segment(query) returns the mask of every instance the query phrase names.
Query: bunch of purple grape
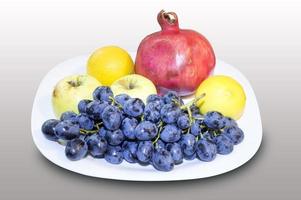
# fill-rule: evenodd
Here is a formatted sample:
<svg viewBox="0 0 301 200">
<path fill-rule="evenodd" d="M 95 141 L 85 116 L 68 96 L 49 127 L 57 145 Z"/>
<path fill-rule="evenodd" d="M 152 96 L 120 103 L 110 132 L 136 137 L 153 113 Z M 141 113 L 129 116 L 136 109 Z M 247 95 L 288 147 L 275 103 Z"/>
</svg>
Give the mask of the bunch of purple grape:
<svg viewBox="0 0 301 200">
<path fill-rule="evenodd" d="M 54 119 L 47 120 L 42 126 L 42 132 L 47 139 L 58 142 L 65 145 L 65 154 L 67 158 L 73 161 L 81 159 L 89 155 L 95 158 L 103 158 L 108 162 L 114 164 L 120 164 L 125 160 L 130 163 L 137 163 L 143 166 L 147 165 L 151 165 L 156 169 L 162 171 L 169 171 L 173 169 L 175 165 L 181 164 L 184 160 L 190 160 L 197 159 L 208 162 L 214 160 L 217 154 L 227 155 L 233 151 L 233 147 L 241 142 L 244 137 L 244 133 L 233 119 L 224 116 L 218 112 L 209 112 L 204 115 L 200 113 L 198 108 L 195 104 L 202 96 L 184 105 L 183 101 L 175 92 L 171 91 L 167 92 L 164 96 L 150 95 L 147 99 L 146 105 L 138 98 L 132 98 L 126 94 L 121 94 L 114 97 L 113 93 L 109 87 L 102 86 L 97 88 L 93 93 L 93 100 L 81 100 L 78 105 L 79 114 L 69 111 L 62 114 L 60 120 Z"/>
</svg>

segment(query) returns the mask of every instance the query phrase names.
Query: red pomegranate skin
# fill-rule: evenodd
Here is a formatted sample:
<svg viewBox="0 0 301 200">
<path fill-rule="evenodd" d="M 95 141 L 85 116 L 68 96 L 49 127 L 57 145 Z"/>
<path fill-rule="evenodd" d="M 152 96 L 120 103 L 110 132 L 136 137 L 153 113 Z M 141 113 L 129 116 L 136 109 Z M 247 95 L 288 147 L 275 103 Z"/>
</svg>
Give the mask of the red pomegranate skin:
<svg viewBox="0 0 301 200">
<path fill-rule="evenodd" d="M 158 21 L 162 29 L 163 30 L 149 35 L 143 39 L 138 48 L 135 64 L 135 72 L 148 78 L 156 85 L 160 94 L 163 94 L 170 90 L 176 91 L 179 95 L 184 96 L 192 94 L 204 79 L 206 79 L 215 66 L 215 54 L 208 40 L 198 32 L 192 30 L 180 29 L 178 24 L 177 15 L 172 12 L 166 13 L 162 10 L 158 15 Z"/>
</svg>

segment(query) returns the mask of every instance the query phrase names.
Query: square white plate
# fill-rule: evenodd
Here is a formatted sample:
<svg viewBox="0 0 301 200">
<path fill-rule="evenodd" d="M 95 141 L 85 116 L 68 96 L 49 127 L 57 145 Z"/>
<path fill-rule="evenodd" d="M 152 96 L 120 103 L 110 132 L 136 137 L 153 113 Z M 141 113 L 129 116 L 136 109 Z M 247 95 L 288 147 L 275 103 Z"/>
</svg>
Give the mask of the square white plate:
<svg viewBox="0 0 301 200">
<path fill-rule="evenodd" d="M 55 118 L 52 108 L 51 101 L 51 96 L 54 86 L 58 81 L 66 76 L 74 74 L 82 74 L 86 73 L 86 62 L 89 56 L 80 56 L 66 61 L 54 67 L 42 80 L 37 91 L 33 104 L 31 121 L 32 135 L 34 142 L 41 153 L 50 161 L 61 167 L 84 175 L 102 178 L 121 180 L 144 181 L 167 181 L 197 179 L 218 175 L 232 170 L 237 168 L 245 163 L 253 157 L 257 151 L 261 143 L 262 137 L 262 127 L 260 113 L 255 94 L 248 80 L 236 69 L 230 65 L 222 61 L 218 60 L 213 74 L 218 74 L 229 75 L 238 81 L 243 87 L 246 93 L 247 99 L 246 105 L 243 117 L 237 122 L 245 133 L 245 137 L 242 143 L 234 147 L 234 151 L 228 155 L 218 155 L 214 161 L 210 162 L 202 162 L 196 159 L 192 161 L 185 161 L 181 164 L 176 166 L 171 172 L 161 172 L 156 170 L 151 166 L 141 166 L 138 164 L 130 164 L 125 161 L 119 165 L 115 165 L 108 163 L 103 159 L 95 159 L 89 156 L 79 161 L 70 161 L 65 156 L 64 147 L 54 142 L 47 140 L 41 132 L 41 126 L 46 119 Z M 135 54 L 131 54 L 133 58 Z"/>
</svg>

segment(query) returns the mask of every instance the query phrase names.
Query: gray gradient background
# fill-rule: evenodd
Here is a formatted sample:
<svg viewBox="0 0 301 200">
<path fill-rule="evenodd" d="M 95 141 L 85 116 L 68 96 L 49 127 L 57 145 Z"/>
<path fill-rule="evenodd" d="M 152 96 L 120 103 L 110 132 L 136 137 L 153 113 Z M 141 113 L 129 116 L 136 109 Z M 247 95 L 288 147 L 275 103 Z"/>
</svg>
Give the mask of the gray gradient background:
<svg viewBox="0 0 301 200">
<path fill-rule="evenodd" d="M 300 59 L 301 49 L 301 4 L 296 1 L 217 1 L 184 1 L 153 1 L 153 3 L 138 3 L 142 1 L 112 1 L 108 2 L 76 0 L 46 1 L 0 1 L 0 75 L 1 107 L 0 124 L 1 128 L 0 147 L 0 199 L 105 199 L 253 199 L 300 199 L 301 164 L 300 155 L 300 141 L 301 63 Z M 253 85 L 260 106 L 263 124 L 263 142 L 256 156 L 249 162 L 235 171 L 215 177 L 199 180 L 179 182 L 151 183 L 130 182 L 106 180 L 87 177 L 64 170 L 47 161 L 37 150 L 31 138 L 30 121 L 32 102 L 39 83 L 47 72 L 56 64 L 70 57 L 88 53 L 100 46 L 107 44 L 117 44 L 129 50 L 135 50 L 141 39 L 147 34 L 159 28 L 155 20 L 156 14 L 161 8 L 177 11 L 182 27 L 190 27 L 202 32 L 212 43 L 218 57 L 232 64 L 244 73 Z"/>
</svg>

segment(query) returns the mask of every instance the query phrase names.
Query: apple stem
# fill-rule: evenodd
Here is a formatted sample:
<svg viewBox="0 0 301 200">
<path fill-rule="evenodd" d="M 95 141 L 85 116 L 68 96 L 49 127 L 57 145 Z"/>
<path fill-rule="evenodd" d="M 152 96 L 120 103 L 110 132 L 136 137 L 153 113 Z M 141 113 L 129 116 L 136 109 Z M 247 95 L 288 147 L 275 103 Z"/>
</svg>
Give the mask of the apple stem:
<svg viewBox="0 0 301 200">
<path fill-rule="evenodd" d="M 78 87 L 83 83 L 81 82 L 79 77 L 77 77 L 76 80 L 72 80 L 68 81 L 68 84 L 72 86 L 73 87 Z"/>
</svg>

